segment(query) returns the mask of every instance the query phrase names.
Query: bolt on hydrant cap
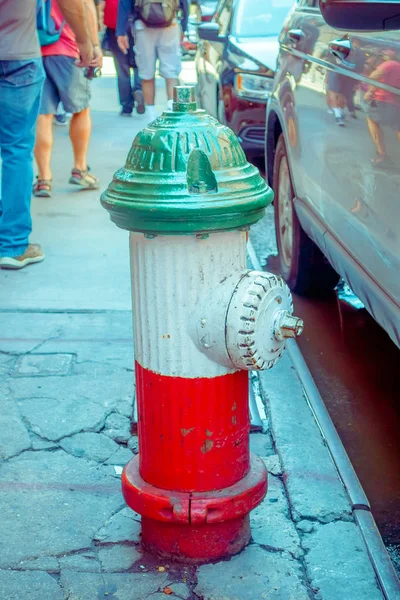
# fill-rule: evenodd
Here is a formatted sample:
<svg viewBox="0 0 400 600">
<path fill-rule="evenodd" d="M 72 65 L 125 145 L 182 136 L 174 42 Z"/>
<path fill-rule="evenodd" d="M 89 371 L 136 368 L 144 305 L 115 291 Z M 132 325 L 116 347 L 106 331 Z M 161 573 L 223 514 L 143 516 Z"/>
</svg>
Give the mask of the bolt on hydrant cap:
<svg viewBox="0 0 400 600">
<path fill-rule="evenodd" d="M 197 234 L 246 228 L 264 217 L 265 207 L 273 201 L 273 192 L 254 165 L 249 163 L 234 132 L 197 107 L 194 86 L 175 86 L 173 109 L 166 111 L 136 135 L 124 166 L 115 173 L 113 180 L 101 197 L 102 205 L 109 211 L 111 219 L 121 228 L 153 235 L 178 235 Z"/>
</svg>

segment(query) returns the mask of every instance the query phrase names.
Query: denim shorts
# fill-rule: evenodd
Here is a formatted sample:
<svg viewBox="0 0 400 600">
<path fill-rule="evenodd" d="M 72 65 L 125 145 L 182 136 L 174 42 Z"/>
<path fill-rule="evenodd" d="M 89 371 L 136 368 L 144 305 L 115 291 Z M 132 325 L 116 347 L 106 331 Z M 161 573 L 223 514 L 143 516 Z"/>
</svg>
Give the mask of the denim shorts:
<svg viewBox="0 0 400 600">
<path fill-rule="evenodd" d="M 60 101 L 62 102 L 66 112 L 74 113 L 78 113 L 87 108 L 91 97 L 89 80 L 85 78 L 83 70 L 75 65 L 75 59 L 71 57 L 59 55 L 43 56 L 43 64 L 46 75 L 43 90 L 40 110 L 40 114 L 55 114 Z"/>
</svg>

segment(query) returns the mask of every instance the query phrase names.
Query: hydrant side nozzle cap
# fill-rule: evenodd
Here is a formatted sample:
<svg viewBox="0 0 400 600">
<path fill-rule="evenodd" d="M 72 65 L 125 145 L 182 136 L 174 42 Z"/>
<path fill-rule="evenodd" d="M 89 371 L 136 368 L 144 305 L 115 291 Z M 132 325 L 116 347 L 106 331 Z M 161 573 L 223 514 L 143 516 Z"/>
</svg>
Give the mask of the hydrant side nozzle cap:
<svg viewBox="0 0 400 600">
<path fill-rule="evenodd" d="M 197 110 L 197 106 L 194 86 L 174 86 L 173 91 L 173 112 L 184 112 L 195 111 Z"/>
</svg>

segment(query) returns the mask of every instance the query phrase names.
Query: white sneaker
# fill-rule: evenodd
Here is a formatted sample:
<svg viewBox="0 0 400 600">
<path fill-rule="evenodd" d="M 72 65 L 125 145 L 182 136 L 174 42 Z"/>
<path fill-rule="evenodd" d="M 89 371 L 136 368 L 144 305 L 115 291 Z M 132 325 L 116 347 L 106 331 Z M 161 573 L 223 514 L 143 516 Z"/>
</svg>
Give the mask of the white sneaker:
<svg viewBox="0 0 400 600">
<path fill-rule="evenodd" d="M 171 110 L 172 112 L 173 108 L 173 99 L 169 99 L 167 102 L 167 110 Z"/>
<path fill-rule="evenodd" d="M 150 123 L 156 119 L 158 115 L 156 109 L 154 105 L 148 105 L 146 106 L 145 115 L 148 123 Z"/>
</svg>

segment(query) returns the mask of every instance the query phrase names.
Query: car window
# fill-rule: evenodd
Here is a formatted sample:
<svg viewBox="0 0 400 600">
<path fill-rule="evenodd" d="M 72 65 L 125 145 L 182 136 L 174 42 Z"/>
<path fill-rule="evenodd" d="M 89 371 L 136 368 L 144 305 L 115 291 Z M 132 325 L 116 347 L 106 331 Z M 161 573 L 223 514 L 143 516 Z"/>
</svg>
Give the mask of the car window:
<svg viewBox="0 0 400 600">
<path fill-rule="evenodd" d="M 226 36 L 228 32 L 229 26 L 231 20 L 233 0 L 226 0 L 221 2 L 216 16 L 216 20 L 220 27 L 219 32 L 219 36 Z"/>
<path fill-rule="evenodd" d="M 289 10 L 293 4 L 293 0 L 240 0 L 236 11 L 233 29 L 234 33 L 237 37 L 261 37 L 278 35 Z"/>
</svg>

